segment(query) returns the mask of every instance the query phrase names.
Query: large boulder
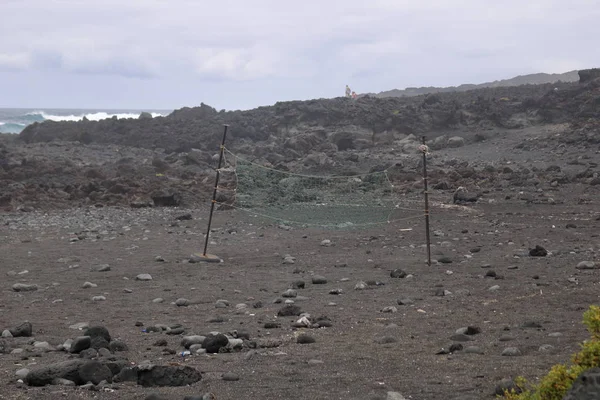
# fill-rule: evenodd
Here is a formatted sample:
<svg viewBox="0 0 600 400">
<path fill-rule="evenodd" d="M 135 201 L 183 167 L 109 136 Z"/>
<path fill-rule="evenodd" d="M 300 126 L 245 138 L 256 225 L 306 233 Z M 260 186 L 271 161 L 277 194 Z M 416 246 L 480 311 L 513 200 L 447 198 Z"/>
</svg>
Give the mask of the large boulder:
<svg viewBox="0 0 600 400">
<path fill-rule="evenodd" d="M 110 368 L 105 364 L 99 361 L 95 360 L 90 360 L 79 366 L 78 371 L 80 381 L 86 383 L 90 382 L 96 385 L 103 381 L 111 382 L 113 374 Z"/>
<path fill-rule="evenodd" d="M 86 363 L 86 360 L 80 359 L 73 359 L 65 361 L 38 367 L 30 371 L 25 378 L 25 383 L 31 386 L 43 386 L 51 384 L 56 379 L 66 379 L 78 383 L 85 383 L 80 379 L 79 368 Z"/>
</svg>

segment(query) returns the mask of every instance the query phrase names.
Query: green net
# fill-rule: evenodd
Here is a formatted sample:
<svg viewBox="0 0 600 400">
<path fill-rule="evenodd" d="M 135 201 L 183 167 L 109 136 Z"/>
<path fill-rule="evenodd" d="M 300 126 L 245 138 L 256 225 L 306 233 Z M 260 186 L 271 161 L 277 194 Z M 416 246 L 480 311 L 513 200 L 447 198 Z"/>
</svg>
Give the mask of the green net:
<svg viewBox="0 0 600 400">
<path fill-rule="evenodd" d="M 361 175 L 345 176 L 322 176 L 298 174 L 266 167 L 230 153 L 229 161 L 233 164 L 228 170 L 235 174 L 232 207 L 246 212 L 254 218 L 275 221 L 287 225 L 341 229 L 390 223 L 397 221 L 422 217 L 422 211 L 401 205 L 399 196 L 391 182 L 386 171 L 375 172 Z"/>
</svg>

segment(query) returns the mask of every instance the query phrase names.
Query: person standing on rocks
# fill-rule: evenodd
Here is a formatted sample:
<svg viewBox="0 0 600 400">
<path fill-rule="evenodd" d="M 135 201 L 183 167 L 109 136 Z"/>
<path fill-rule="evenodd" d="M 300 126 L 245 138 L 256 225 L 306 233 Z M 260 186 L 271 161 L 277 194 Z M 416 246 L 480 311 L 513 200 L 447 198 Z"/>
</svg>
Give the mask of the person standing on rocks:
<svg viewBox="0 0 600 400">
<path fill-rule="evenodd" d="M 350 98 L 351 96 L 352 91 L 351 90 L 349 86 L 347 85 L 346 84 L 345 94 L 347 98 Z"/>
</svg>

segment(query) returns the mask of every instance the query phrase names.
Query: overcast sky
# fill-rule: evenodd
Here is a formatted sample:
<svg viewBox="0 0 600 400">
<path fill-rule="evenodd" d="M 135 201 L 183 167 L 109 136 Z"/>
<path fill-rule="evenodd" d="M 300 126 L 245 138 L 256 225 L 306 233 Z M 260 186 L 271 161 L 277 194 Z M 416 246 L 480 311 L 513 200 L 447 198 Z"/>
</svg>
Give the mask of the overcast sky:
<svg viewBox="0 0 600 400">
<path fill-rule="evenodd" d="M 170 109 L 207 103 L 221 109 L 245 109 L 286 100 L 342 96 L 346 83 L 359 93 L 380 91 L 411 86 L 446 86 L 495 80 L 536 72 L 558 73 L 576 69 L 600 66 L 600 0 L 304 0 L 300 1 L 264 0 L 0 0 L 0 107 L 65 108 L 123 108 Z"/>
</svg>

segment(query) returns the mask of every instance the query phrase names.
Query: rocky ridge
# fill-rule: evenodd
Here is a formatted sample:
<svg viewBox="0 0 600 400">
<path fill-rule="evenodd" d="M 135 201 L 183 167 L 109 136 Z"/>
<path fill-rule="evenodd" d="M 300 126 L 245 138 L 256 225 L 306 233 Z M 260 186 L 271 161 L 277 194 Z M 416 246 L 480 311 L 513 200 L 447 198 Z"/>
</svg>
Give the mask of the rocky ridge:
<svg viewBox="0 0 600 400">
<path fill-rule="evenodd" d="M 0 135 L 0 207 L 6 210 L 27 210 L 89 205 L 121 205 L 137 207 L 196 205 L 208 200 L 224 123 L 230 125 L 227 148 L 257 163 L 283 170 L 327 174 L 354 174 L 392 167 L 393 183 L 419 182 L 417 153 L 422 136 L 426 136 L 431 149 L 455 148 L 490 140 L 505 131 L 516 131 L 545 127 L 557 130 L 542 141 L 526 135 L 514 147 L 523 152 L 533 147 L 564 155 L 577 146 L 598 146 L 600 139 L 599 111 L 596 106 L 600 98 L 600 81 L 595 70 L 580 71 L 581 83 L 567 83 L 478 89 L 464 92 L 441 93 L 405 98 L 382 98 L 364 97 L 355 101 L 343 98 L 285 102 L 248 111 L 219 111 L 204 104 L 199 107 L 176 110 L 167 117 L 96 121 L 58 122 L 48 121 L 31 125 L 18 136 Z M 488 190 L 499 182 L 522 183 L 542 180 L 556 183 L 577 182 L 594 185 L 599 183 L 597 164 L 591 160 L 573 160 L 579 167 L 567 172 L 549 165 L 540 171 L 524 165 L 501 166 L 488 162 L 472 164 L 451 159 L 433 158 L 431 167 L 432 185 L 441 190 L 455 190 L 459 185 L 472 184 Z"/>
</svg>

